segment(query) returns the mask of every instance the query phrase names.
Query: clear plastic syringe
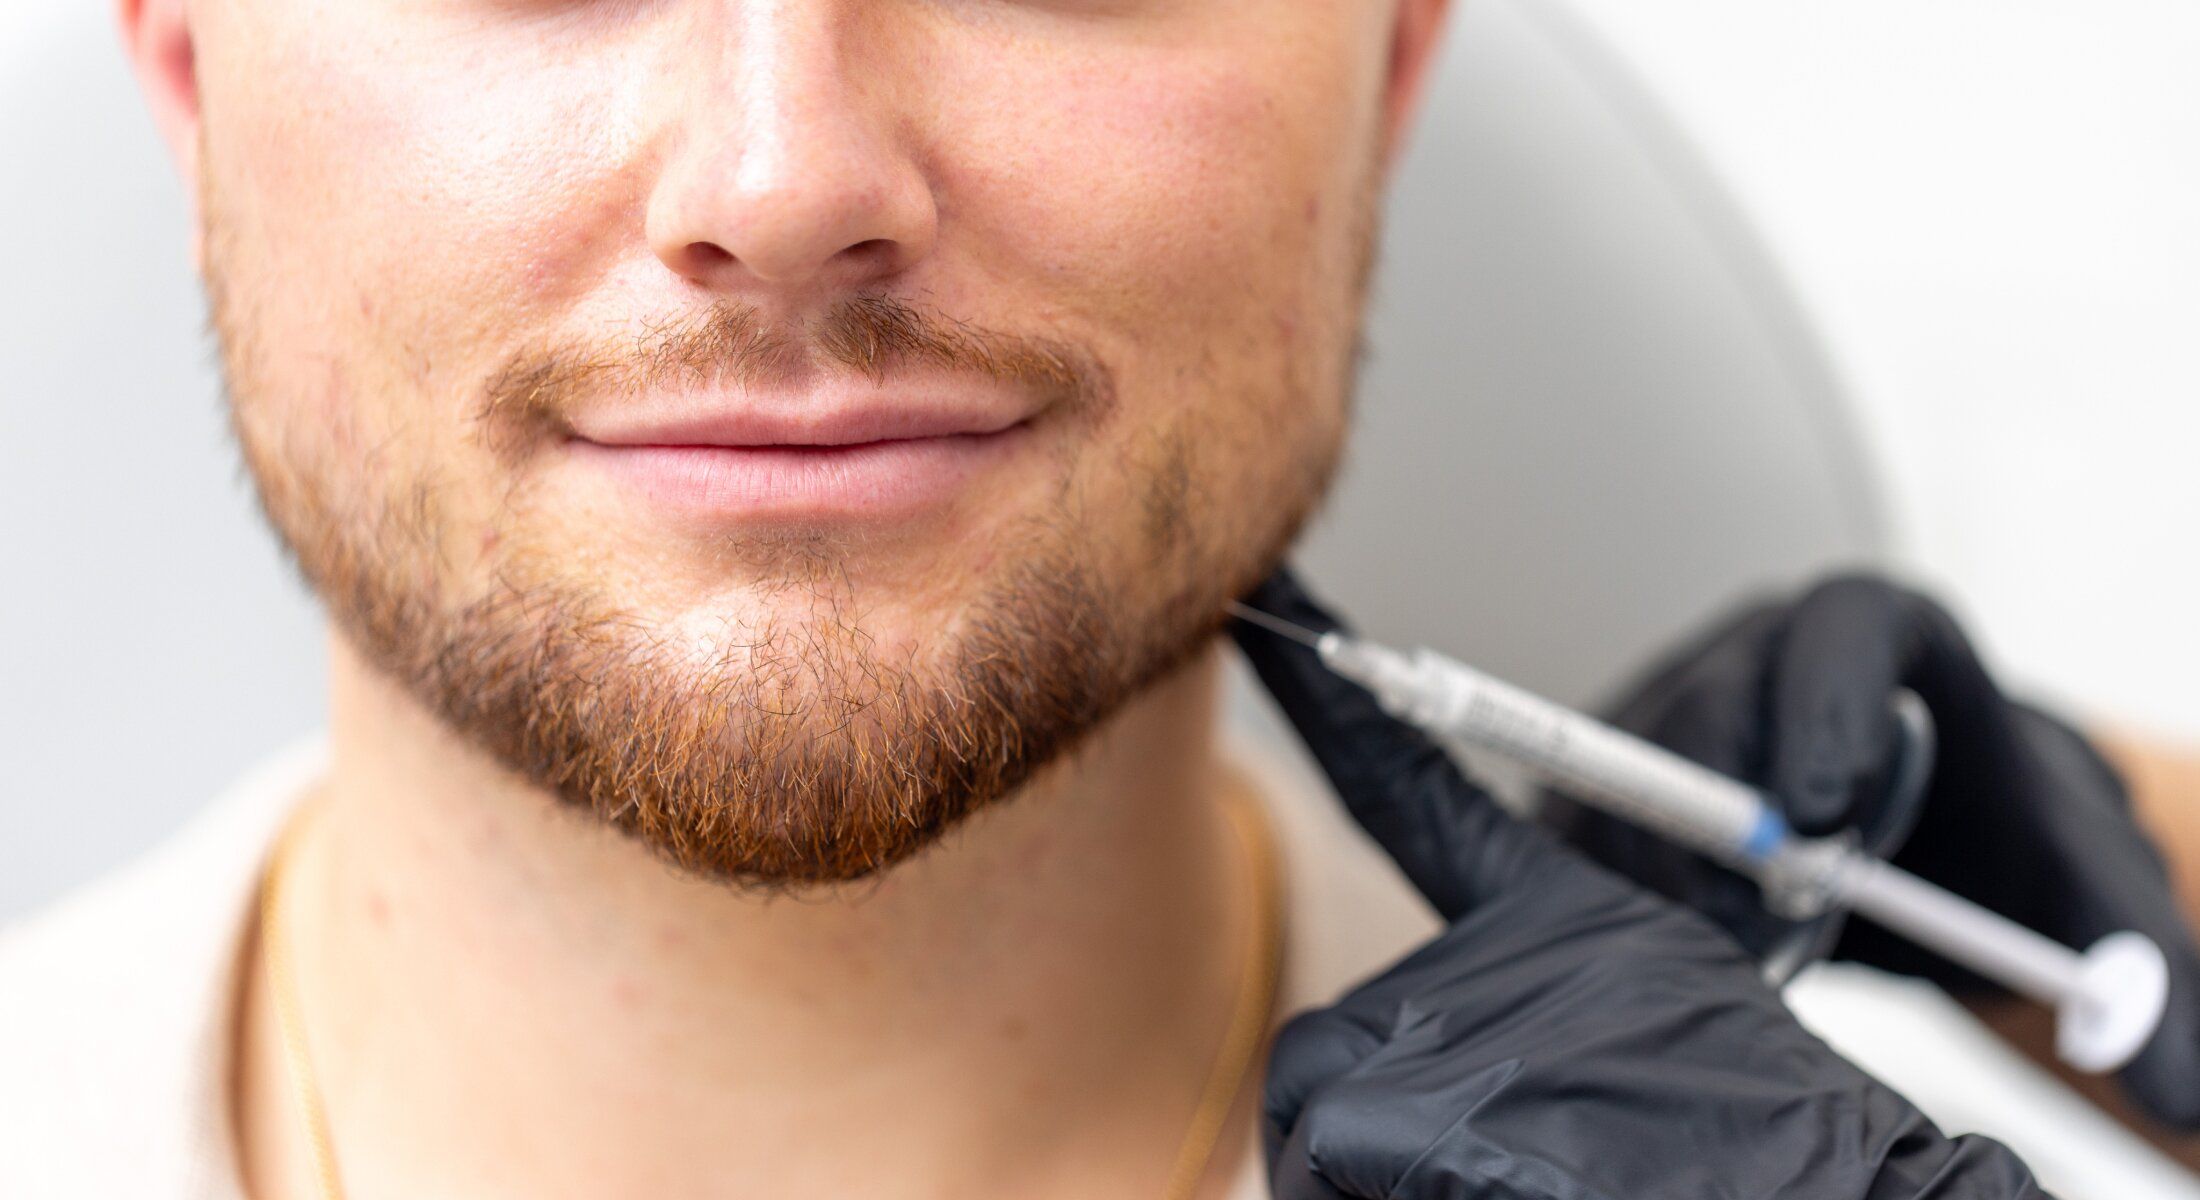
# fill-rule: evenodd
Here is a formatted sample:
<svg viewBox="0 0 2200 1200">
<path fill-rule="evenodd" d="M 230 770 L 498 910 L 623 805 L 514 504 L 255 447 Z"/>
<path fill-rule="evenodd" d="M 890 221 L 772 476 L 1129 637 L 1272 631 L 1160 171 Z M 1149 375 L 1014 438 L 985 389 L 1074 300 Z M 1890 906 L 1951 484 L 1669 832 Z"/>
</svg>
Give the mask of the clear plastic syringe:
<svg viewBox="0 0 2200 1200">
<path fill-rule="evenodd" d="M 1491 677 L 1424 647 L 1409 654 L 1335 632 L 1318 634 L 1241 605 L 1232 605 L 1236 616 L 1311 645 L 1329 669 L 1369 689 L 1388 712 L 1430 733 L 1505 757 L 1589 804 L 1721 862 L 1758 882 L 1772 911 L 1798 920 L 1841 906 L 1979 973 L 2057 1009 L 2057 1055 L 2080 1071 L 2105 1072 L 2121 1066 L 2146 1045 L 2162 1018 L 2168 990 L 2167 962 L 2153 942 L 2138 932 L 2111 933 L 2082 954 L 1841 841 L 1797 836 L 1757 790 L 1672 752 Z"/>
</svg>

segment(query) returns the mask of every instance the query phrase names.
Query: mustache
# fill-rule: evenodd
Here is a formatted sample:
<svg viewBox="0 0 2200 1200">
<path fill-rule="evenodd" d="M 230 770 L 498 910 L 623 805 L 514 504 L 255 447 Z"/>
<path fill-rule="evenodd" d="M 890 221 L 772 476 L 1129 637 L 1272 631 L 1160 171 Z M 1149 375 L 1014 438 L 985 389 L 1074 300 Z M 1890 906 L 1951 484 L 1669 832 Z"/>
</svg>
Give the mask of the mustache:
<svg viewBox="0 0 2200 1200">
<path fill-rule="evenodd" d="M 475 419 L 496 446 L 509 446 L 535 435 L 567 433 L 565 415 L 590 398 L 679 387 L 748 386 L 789 379 L 805 372 L 847 370 L 882 381 L 892 370 L 917 367 L 949 370 L 1027 389 L 1056 404 L 1091 417 L 1113 402 L 1112 375 L 1098 357 L 1069 341 L 990 329 L 942 315 L 897 297 L 864 294 L 841 301 L 814 320 L 795 326 L 772 322 L 756 306 L 732 302 L 715 304 L 684 317 L 651 325 L 630 337 L 538 345 L 517 351 L 487 377 Z"/>
</svg>

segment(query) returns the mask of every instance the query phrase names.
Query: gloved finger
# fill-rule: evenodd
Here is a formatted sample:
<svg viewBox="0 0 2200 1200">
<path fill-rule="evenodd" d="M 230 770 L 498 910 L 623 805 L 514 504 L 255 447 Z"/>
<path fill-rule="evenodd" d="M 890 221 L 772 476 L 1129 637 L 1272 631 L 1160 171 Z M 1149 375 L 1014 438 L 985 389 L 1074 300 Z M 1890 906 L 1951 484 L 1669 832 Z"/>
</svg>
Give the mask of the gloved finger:
<svg viewBox="0 0 2200 1200">
<path fill-rule="evenodd" d="M 1816 586 L 1792 607 L 1786 626 L 1773 648 L 1767 676 L 1767 770 L 1764 782 L 1796 830 L 1810 837 L 1832 834 L 1864 822 L 1862 782 L 1879 774 L 1895 753 L 1898 730 L 1889 699 L 1913 667 L 1916 640 L 1909 595 L 1870 577 L 1840 577 Z"/>
<path fill-rule="evenodd" d="M 2184 1130 L 2200 1126 L 2200 949 L 2160 853 L 2128 811 L 2128 793 L 2113 767 L 2075 730 L 2037 709 L 2013 703 L 2010 711 L 2043 794 L 2058 800 L 2048 827 L 2073 892 L 2056 905 L 2060 920 L 2045 922 L 2054 936 L 2082 946 L 2116 930 L 2131 929 L 2149 936 L 2163 952 L 2169 966 L 2170 991 L 2160 1028 L 2144 1050 L 2117 1075 L 2125 1090 L 2156 1118 Z"/>
<path fill-rule="evenodd" d="M 1448 922 L 1472 908 L 1482 896 L 1511 885 L 1532 869 L 1539 843 L 1521 837 L 1521 828 L 1502 813 L 1485 791 L 1465 777 L 1446 753 L 1422 732 L 1386 713 L 1368 691 L 1330 671 L 1311 647 L 1239 621 L 1232 627 L 1238 645 L 1323 769 L 1356 822 L 1386 851 L 1413 885 Z M 1341 623 L 1309 596 L 1286 568 L 1281 568 L 1244 600 L 1249 606 L 1316 632 L 1345 631 Z"/>
<path fill-rule="evenodd" d="M 2123 1089 L 2156 1119 L 2185 1133 L 2200 1130 L 2200 976 L 2191 971 L 2189 959 L 2184 970 L 2172 965 L 2168 999 L 2160 1028 L 2139 1055 L 2116 1076 Z"/>
<path fill-rule="evenodd" d="M 1641 736 L 1725 774 L 1745 779 L 1760 766 L 1763 681 L 1770 650 L 1786 620 L 1786 603 L 1761 603 L 1745 609 L 1705 635 L 1693 638 L 1664 655 L 1638 680 L 1619 692 L 1624 699 L 1604 707 L 1604 719 L 1619 728 Z"/>
<path fill-rule="evenodd" d="M 1338 1194 L 1356 1197 L 1434 1196 L 1445 1193 L 1403 1186 L 1416 1167 L 1445 1136 L 1476 1110 L 1476 1101 L 1501 1086 L 1519 1065 L 1512 1062 L 1463 1067 L 1475 1054 L 1471 1035 L 1464 1037 L 1448 1022 L 1431 1014 L 1398 1033 L 1350 1073 L 1331 1081 L 1312 1101 L 1286 1143 L 1286 1158 L 1305 1163 L 1316 1195 Z"/>
<path fill-rule="evenodd" d="M 1309 1144 L 1311 1130 L 1301 1127 L 1269 1159 L 1269 1183 L 1272 1200 L 1389 1200 L 1379 1193 L 1372 1196 L 1357 1196 L 1340 1190 L 1323 1177 L 1311 1159 Z"/>
<path fill-rule="evenodd" d="M 1262 1099 L 1263 1142 L 1272 1160 L 1294 1131 L 1307 1102 L 1321 1087 L 1348 1073 L 1382 1045 L 1381 1033 L 1342 1008 L 1313 1010 L 1293 1018 L 1279 1031 L 1270 1052 Z"/>
</svg>

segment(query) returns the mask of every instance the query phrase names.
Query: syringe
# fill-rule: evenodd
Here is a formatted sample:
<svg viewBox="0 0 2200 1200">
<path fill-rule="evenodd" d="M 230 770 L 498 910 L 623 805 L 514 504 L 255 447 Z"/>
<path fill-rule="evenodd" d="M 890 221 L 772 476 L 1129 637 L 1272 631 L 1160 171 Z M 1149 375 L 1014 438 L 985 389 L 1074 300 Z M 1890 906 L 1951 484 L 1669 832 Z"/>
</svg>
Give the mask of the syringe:
<svg viewBox="0 0 2200 1200">
<path fill-rule="evenodd" d="M 2169 972 L 2162 951 L 2144 935 L 2126 930 L 2102 938 L 2082 954 L 1841 841 L 1797 836 L 1757 789 L 1423 647 L 1409 654 L 1335 632 L 1318 634 L 1254 609 L 1232 605 L 1234 615 L 1312 646 L 1329 669 L 1369 689 L 1388 712 L 1434 735 L 1501 755 L 1588 804 L 1706 855 L 1756 880 L 1773 912 L 1800 920 L 1842 906 L 2013 990 L 2049 1004 L 2057 1010 L 2057 1053 L 2069 1065 L 2088 1072 L 2109 1072 L 2129 1061 L 2152 1037 L 2166 1006 Z"/>
</svg>

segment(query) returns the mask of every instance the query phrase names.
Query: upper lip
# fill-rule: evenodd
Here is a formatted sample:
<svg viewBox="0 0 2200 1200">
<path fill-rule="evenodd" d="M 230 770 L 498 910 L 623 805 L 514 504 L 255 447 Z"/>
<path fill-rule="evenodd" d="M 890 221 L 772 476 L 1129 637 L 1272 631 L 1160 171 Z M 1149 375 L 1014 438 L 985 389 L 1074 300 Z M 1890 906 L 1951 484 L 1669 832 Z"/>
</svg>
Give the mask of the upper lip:
<svg viewBox="0 0 2200 1200">
<path fill-rule="evenodd" d="M 584 414 L 571 421 L 574 432 L 587 440 L 608 446 L 681 445 L 740 447 L 848 446 L 874 442 L 997 433 L 1030 417 L 1029 405 L 1008 405 L 990 397 L 894 397 L 877 395 L 822 398 L 798 408 L 768 407 L 635 406 Z"/>
</svg>

